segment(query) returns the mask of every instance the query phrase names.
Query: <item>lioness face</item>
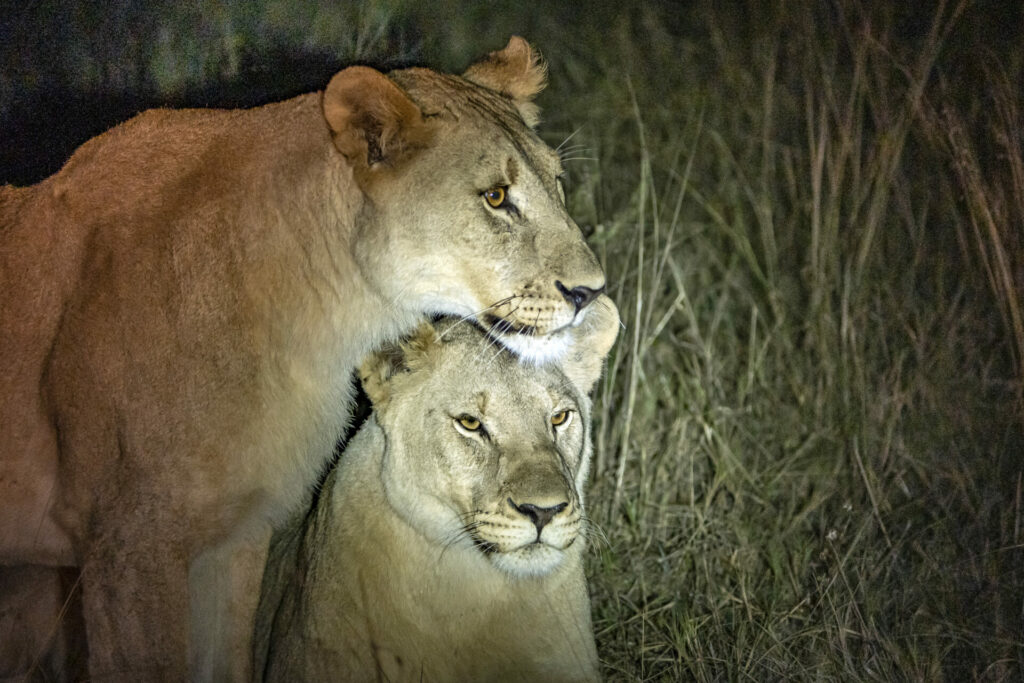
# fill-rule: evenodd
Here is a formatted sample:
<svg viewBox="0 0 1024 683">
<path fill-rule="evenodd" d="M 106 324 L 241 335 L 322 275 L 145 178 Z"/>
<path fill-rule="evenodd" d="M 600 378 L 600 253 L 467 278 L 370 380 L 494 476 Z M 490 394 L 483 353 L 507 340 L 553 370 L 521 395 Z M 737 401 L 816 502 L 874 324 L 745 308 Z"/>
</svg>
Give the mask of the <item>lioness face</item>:
<svg viewBox="0 0 1024 683">
<path fill-rule="evenodd" d="M 389 78 L 405 92 L 423 115 L 423 139 L 405 162 L 389 165 L 381 162 L 356 175 L 368 200 L 364 212 L 380 231 L 361 236 L 355 251 L 366 275 L 395 306 L 472 319 L 485 327 L 522 358 L 540 362 L 560 357 L 569 345 L 569 330 L 583 320 L 605 283 L 603 271 L 565 207 L 559 156 L 526 124 L 512 99 L 464 79 L 417 69 L 389 73 Z"/>
<path fill-rule="evenodd" d="M 468 323 L 446 324 L 438 338 L 406 351 L 405 370 L 392 376 L 389 401 L 374 407 L 388 442 L 382 474 L 388 501 L 408 523 L 437 544 L 438 552 L 466 552 L 515 577 L 541 575 L 556 569 L 571 552 L 580 552 L 583 520 L 582 488 L 590 455 L 588 399 L 557 367 L 527 368 Z"/>
</svg>

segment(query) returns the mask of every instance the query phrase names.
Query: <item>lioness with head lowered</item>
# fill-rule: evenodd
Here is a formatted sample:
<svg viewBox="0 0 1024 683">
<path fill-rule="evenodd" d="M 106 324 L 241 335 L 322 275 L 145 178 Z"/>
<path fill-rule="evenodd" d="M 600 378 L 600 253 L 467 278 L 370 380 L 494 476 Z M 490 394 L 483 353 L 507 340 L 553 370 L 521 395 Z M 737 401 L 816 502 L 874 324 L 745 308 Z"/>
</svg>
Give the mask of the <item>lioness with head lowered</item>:
<svg viewBox="0 0 1024 683">
<path fill-rule="evenodd" d="M 398 349 L 375 354 L 362 368 L 363 384 L 375 411 L 355 436 L 325 483 L 315 508 L 279 556 L 277 540 L 259 612 L 257 665 L 271 681 L 579 681 L 599 678 L 582 562 L 584 543 L 582 494 L 591 456 L 589 391 L 615 336 L 618 319 L 613 305 L 603 296 L 581 331 L 583 352 L 570 355 L 558 367 L 526 368 L 474 326 L 464 322 L 426 323 Z"/>
<path fill-rule="evenodd" d="M 543 86 L 544 70 L 526 42 L 516 38 L 459 77 L 416 68 L 383 74 L 363 66 L 344 69 L 321 92 L 246 111 L 149 111 L 84 144 L 57 174 L 30 188 L 0 188 L 0 547 L 0 564 L 80 565 L 91 679 L 186 680 L 246 678 L 249 634 L 268 530 L 303 503 L 347 421 L 351 403 L 350 373 L 368 351 L 412 329 L 427 314 L 447 313 L 475 319 L 526 359 L 557 359 L 604 283 L 602 271 L 564 207 L 558 157 L 533 131 L 537 110 L 530 101 Z"/>
</svg>

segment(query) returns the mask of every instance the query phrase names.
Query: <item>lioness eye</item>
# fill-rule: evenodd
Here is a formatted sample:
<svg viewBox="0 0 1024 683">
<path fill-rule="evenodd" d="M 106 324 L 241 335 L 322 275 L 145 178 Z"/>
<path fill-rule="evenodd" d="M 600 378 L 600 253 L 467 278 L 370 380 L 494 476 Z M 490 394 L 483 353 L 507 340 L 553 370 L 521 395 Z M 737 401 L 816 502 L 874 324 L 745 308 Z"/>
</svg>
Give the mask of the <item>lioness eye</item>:
<svg viewBox="0 0 1024 683">
<path fill-rule="evenodd" d="M 481 423 L 478 419 L 468 415 L 463 415 L 455 419 L 465 429 L 469 431 L 476 431 L 480 429 Z"/>
<path fill-rule="evenodd" d="M 485 191 L 483 195 L 486 201 L 491 207 L 496 209 L 501 207 L 505 204 L 507 196 L 506 187 L 500 186 L 495 186 Z"/>
<path fill-rule="evenodd" d="M 568 419 L 569 415 L 569 410 L 561 410 L 552 415 L 550 419 L 551 424 L 557 427 L 562 425 L 566 423 Z"/>
</svg>

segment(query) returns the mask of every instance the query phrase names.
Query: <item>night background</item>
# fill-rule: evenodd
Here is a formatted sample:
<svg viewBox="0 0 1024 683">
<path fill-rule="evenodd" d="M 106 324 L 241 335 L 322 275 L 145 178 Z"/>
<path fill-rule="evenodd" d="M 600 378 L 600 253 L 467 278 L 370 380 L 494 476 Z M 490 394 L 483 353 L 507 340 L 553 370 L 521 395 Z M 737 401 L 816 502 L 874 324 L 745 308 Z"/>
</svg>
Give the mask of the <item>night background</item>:
<svg viewBox="0 0 1024 683">
<path fill-rule="evenodd" d="M 1020 680 L 1024 675 L 1024 143 L 1024 3 L 1014 2 L 547 2 L 289 2 L 285 0 L 81 3 L 34 0 L 0 8 L 0 183 L 31 185 L 59 169 L 78 144 L 145 109 L 157 106 L 250 107 L 322 88 L 340 67 L 358 62 L 383 69 L 418 64 L 456 73 L 518 33 L 540 51 L 549 63 L 550 84 L 540 97 L 542 137 L 566 157 L 568 206 L 603 263 L 625 325 L 596 392 L 595 460 L 587 506 L 594 527 L 587 564 L 602 672 L 610 680 Z"/>
</svg>

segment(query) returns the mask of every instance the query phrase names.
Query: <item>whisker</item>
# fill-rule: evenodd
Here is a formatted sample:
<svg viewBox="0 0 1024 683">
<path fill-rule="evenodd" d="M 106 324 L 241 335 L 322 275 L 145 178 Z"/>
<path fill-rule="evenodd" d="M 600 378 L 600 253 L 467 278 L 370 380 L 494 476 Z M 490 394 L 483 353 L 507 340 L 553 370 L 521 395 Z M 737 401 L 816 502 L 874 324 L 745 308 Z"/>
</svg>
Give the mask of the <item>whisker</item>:
<svg viewBox="0 0 1024 683">
<path fill-rule="evenodd" d="M 560 156 L 560 160 L 563 161 L 590 156 L 591 152 L 582 146 L 578 146 L 565 150 Z"/>
<path fill-rule="evenodd" d="M 611 305 L 606 301 L 598 297 L 593 303 L 603 306 L 606 310 L 611 310 Z M 627 329 L 623 321 L 620 316 L 618 323 L 621 329 L 625 330 Z"/>
<path fill-rule="evenodd" d="M 470 529 L 463 527 L 449 535 L 442 544 L 442 554 L 438 557 L 443 557 L 444 552 L 451 547 L 463 540 L 472 537 L 472 533 L 476 528 Z"/>
<path fill-rule="evenodd" d="M 588 152 L 590 151 L 585 144 L 577 144 L 573 145 L 568 145 L 558 152 L 560 159 L 565 159 L 580 153 Z"/>
<path fill-rule="evenodd" d="M 487 345 L 481 350 L 481 354 L 477 357 L 480 361 L 485 359 L 483 353 L 487 351 L 491 345 L 499 346 L 499 352 L 487 359 L 488 363 L 493 362 L 493 360 L 499 356 L 501 351 L 505 351 L 505 347 L 501 345 L 498 336 L 504 330 L 499 329 L 503 323 L 507 324 L 507 320 L 502 320 L 489 326 L 486 330 L 488 338 Z M 522 304 L 518 304 L 508 312 L 510 316 L 520 310 Z M 523 299 L 519 295 L 508 299 L 518 298 Z M 540 313 L 538 311 L 538 322 Z"/>
<path fill-rule="evenodd" d="M 584 530 L 584 535 L 587 540 L 594 542 L 595 547 L 599 544 L 607 548 L 611 548 L 611 543 L 607 535 L 601 526 L 595 522 L 588 516 L 584 515 L 582 522 L 586 522 L 582 526 Z"/>
<path fill-rule="evenodd" d="M 439 336 L 439 340 L 443 341 L 446 334 L 461 323 L 471 319 L 477 318 L 482 314 L 499 307 L 508 303 L 516 297 L 516 295 L 512 295 L 496 302 L 480 310 L 470 314 L 465 315 L 458 319 L 445 329 Z"/>
<path fill-rule="evenodd" d="M 476 354 L 474 360 L 485 362 L 489 367 L 505 348 L 500 342 L 495 334 L 493 326 L 488 331 L 486 338 L 486 343 L 481 347 L 476 350 Z M 492 346 L 497 348 L 498 352 L 492 355 L 487 355 Z"/>
<path fill-rule="evenodd" d="M 488 364 L 492 364 L 500 357 L 503 352 L 507 351 L 506 347 L 500 343 L 498 339 L 492 339 L 488 345 L 489 346 L 493 345 L 496 350 L 487 360 Z"/>
<path fill-rule="evenodd" d="M 568 142 L 574 137 L 582 130 L 582 126 L 578 127 L 563 140 L 555 149 L 556 153 L 561 151 Z"/>
<path fill-rule="evenodd" d="M 565 146 L 563 142 L 563 146 L 558 150 L 561 156 L 571 152 L 586 149 L 587 145 L 583 143 L 579 143 L 572 145 L 566 145 Z"/>
</svg>

